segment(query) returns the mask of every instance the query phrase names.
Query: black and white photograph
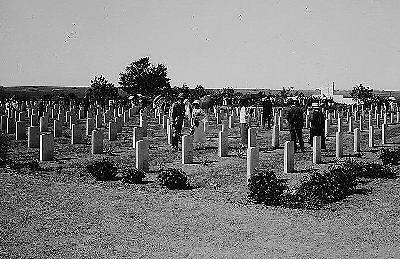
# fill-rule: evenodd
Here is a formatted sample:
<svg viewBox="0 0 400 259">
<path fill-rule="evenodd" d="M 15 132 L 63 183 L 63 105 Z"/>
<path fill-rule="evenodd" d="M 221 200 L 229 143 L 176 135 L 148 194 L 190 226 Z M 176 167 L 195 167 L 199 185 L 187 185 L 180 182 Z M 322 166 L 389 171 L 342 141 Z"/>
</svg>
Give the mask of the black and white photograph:
<svg viewBox="0 0 400 259">
<path fill-rule="evenodd" d="M 229 0 L 0 0 L 0 259 L 116 258 L 400 258 L 400 1 L 396 0 Z"/>
</svg>

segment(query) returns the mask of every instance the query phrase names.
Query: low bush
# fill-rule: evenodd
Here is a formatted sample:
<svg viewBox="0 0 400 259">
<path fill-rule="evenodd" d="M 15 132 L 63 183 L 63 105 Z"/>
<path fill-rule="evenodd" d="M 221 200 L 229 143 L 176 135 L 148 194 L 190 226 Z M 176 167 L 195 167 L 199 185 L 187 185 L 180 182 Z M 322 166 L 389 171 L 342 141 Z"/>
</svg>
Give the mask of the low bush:
<svg viewBox="0 0 400 259">
<path fill-rule="evenodd" d="M 353 171 L 348 171 L 346 167 L 342 165 L 338 166 L 334 166 L 330 168 L 329 172 L 325 173 L 324 176 L 327 180 L 328 184 L 327 183 L 328 190 L 327 194 L 328 202 L 332 202 L 340 200 L 344 198 L 353 193 L 355 189 L 357 184 L 357 180 L 356 176 Z"/>
<path fill-rule="evenodd" d="M 10 138 L 4 133 L 2 132 L 0 132 L 0 166 L 2 166 L 6 165 L 8 157 L 8 154 L 11 144 Z"/>
<path fill-rule="evenodd" d="M 122 177 L 123 182 L 128 183 L 142 183 L 145 176 L 145 172 L 142 170 L 140 170 L 135 168 L 131 168 L 127 170 Z"/>
<path fill-rule="evenodd" d="M 32 160 L 28 162 L 26 162 L 26 166 L 29 170 L 33 171 L 37 171 L 41 170 L 40 164 L 38 160 L 34 159 L 36 160 Z"/>
<path fill-rule="evenodd" d="M 160 170 L 158 175 L 158 179 L 161 185 L 166 187 L 169 189 L 188 189 L 190 186 L 186 175 L 182 169 L 170 168 L 166 168 L 168 169 L 162 169 Z"/>
<path fill-rule="evenodd" d="M 248 196 L 249 200 L 255 203 L 263 203 L 266 205 L 279 205 L 283 193 L 287 188 L 284 182 L 276 177 L 273 171 L 262 171 L 264 172 L 259 172 L 255 174 L 250 177 L 248 185 L 249 191 Z"/>
<path fill-rule="evenodd" d="M 42 170 L 42 169 L 38 160 L 36 158 L 35 160 L 25 161 L 18 161 L 12 160 L 14 161 L 9 161 L 8 164 L 9 168 L 16 170 L 24 169 L 25 168 L 30 170 L 31 171 L 38 171 Z"/>
<path fill-rule="evenodd" d="M 284 205 L 292 207 L 318 208 L 326 204 L 338 201 L 353 193 L 357 184 L 357 176 L 353 169 L 360 165 L 352 163 L 346 162 L 345 163 L 330 167 L 326 173 L 322 174 L 316 172 L 312 173 L 310 177 L 303 181 L 294 192 L 286 195 L 283 200 Z"/>
<path fill-rule="evenodd" d="M 370 162 L 359 162 L 355 160 L 347 160 L 342 166 L 344 169 L 352 173 L 357 177 L 364 178 L 382 178 L 391 179 L 396 177 L 396 173 L 388 166 Z"/>
<path fill-rule="evenodd" d="M 377 163 L 364 162 L 363 165 L 362 169 L 358 172 L 357 176 L 359 177 L 368 178 L 373 178 L 373 179 L 377 178 L 392 179 L 396 177 L 396 173 L 389 166 L 385 165 L 375 164 Z"/>
<path fill-rule="evenodd" d="M 315 172 L 310 177 L 310 178 L 302 182 L 298 188 L 295 191 L 291 198 L 291 202 L 301 207 L 312 208 L 317 208 L 329 202 L 329 195 L 330 191 L 328 179 L 323 175 L 319 173 Z"/>
<path fill-rule="evenodd" d="M 378 156 L 381 160 L 384 166 L 385 165 L 398 165 L 400 160 L 400 149 L 395 149 L 391 150 L 391 149 L 384 148 L 382 149 L 381 149 L 379 154 Z"/>
<path fill-rule="evenodd" d="M 93 176 L 98 180 L 100 181 L 115 180 L 116 178 L 117 172 L 117 168 L 114 164 L 114 163 L 106 159 L 104 159 L 100 161 L 95 161 L 87 165 L 86 166 L 86 171 Z"/>
</svg>

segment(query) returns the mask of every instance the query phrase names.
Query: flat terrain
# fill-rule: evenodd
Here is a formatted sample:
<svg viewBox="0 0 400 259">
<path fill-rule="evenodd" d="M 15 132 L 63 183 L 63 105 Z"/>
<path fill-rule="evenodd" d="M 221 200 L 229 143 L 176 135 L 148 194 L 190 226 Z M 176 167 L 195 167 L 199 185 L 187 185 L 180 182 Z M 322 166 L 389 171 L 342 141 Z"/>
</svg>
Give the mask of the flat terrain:
<svg viewBox="0 0 400 259">
<path fill-rule="evenodd" d="M 151 172 L 147 174 L 145 184 L 127 184 L 120 181 L 98 182 L 84 171 L 85 165 L 90 161 L 104 157 L 116 162 L 120 169 L 131 167 L 135 165 L 135 153 L 132 147 L 132 127 L 138 124 L 138 118 L 134 118 L 124 128 L 117 141 L 105 141 L 105 154 L 90 156 L 90 144 L 71 145 L 68 137 L 55 139 L 55 161 L 41 163 L 42 171 L 3 169 L 0 174 L 0 258 L 400 258 L 400 180 L 360 180 L 357 193 L 339 202 L 331 204 L 320 210 L 301 210 L 252 204 L 247 202 L 246 175 L 246 152 L 239 148 L 239 132 L 237 128 L 231 131 L 229 157 L 219 158 L 217 154 L 217 126 L 213 120 L 207 143 L 194 151 L 194 165 L 181 165 L 181 154 L 173 151 L 167 143 L 165 131 L 152 118 L 149 130 Z M 327 143 L 328 149 L 322 153 L 322 164 L 313 165 L 311 147 L 306 143 L 306 153 L 295 153 L 295 173 L 283 175 L 283 148 L 271 149 L 271 130 L 261 130 L 258 136 L 261 169 L 273 169 L 280 178 L 288 179 L 289 184 L 293 186 L 306 175 L 306 169 L 323 170 L 337 161 L 334 154 L 336 125 L 333 125 Z M 156 170 L 162 166 L 183 168 L 193 186 L 191 190 L 169 190 L 160 186 L 156 179 Z M 361 145 L 362 153 L 361 158 L 352 153 L 353 135 L 346 133 L 344 139 L 346 157 L 378 162 L 377 153 L 380 147 L 368 149 L 368 131 L 363 131 Z M 39 149 L 28 149 L 26 141 L 13 141 L 12 157 L 16 160 L 27 161 L 39 158 Z M 400 125 L 389 125 L 387 147 L 400 143 Z M 280 139 L 281 145 L 290 138 L 287 131 L 283 131 Z M 377 146 L 380 142 L 380 130 L 375 130 Z M 305 140 L 308 141 L 308 130 L 304 130 Z"/>
</svg>

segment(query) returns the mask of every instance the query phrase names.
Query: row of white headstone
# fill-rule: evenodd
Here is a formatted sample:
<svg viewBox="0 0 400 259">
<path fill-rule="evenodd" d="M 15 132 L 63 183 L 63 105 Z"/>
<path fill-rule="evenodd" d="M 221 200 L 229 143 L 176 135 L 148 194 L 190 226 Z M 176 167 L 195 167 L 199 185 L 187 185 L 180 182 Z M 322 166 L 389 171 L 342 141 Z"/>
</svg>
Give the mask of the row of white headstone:
<svg viewBox="0 0 400 259">
<path fill-rule="evenodd" d="M 28 148 L 39 148 L 39 157 L 40 161 L 50 161 L 54 159 L 54 138 L 62 136 L 62 121 L 70 123 L 71 135 L 71 144 L 77 144 L 82 143 L 82 132 L 80 127 L 73 112 L 67 110 L 65 118 L 60 112 L 54 121 L 53 132 L 49 132 L 48 124 L 49 118 L 48 114 L 41 117 L 38 122 L 38 114 L 34 112 L 29 112 L 30 116 L 30 126 L 26 129 L 24 112 L 19 113 L 19 119 L 16 123 L 16 130 L 13 129 L 14 118 L 9 118 L 5 115 L 1 115 L 1 128 L 5 130 L 8 134 L 12 134 L 16 133 L 16 140 L 20 140 L 28 138 Z M 147 135 L 147 119 L 146 113 L 140 115 L 140 127 L 133 128 L 133 146 L 136 150 L 137 154 L 136 158 L 139 169 L 148 170 L 148 142 L 142 138 Z M 91 154 L 99 154 L 103 153 L 103 144 L 104 134 L 102 129 L 102 125 L 99 121 L 101 117 L 99 116 L 101 112 L 97 111 L 96 118 L 92 118 L 88 111 L 86 122 L 86 135 L 92 135 L 91 150 Z M 129 116 L 124 112 L 123 122 L 121 117 L 117 116 L 113 121 L 109 121 L 109 128 L 108 130 L 109 140 L 116 140 L 116 132 L 122 132 L 122 127 L 123 123 L 128 121 L 129 117 L 134 116 L 130 109 Z M 103 121 L 110 120 L 106 112 Z M 55 117 L 52 113 L 52 117 Z"/>
<path fill-rule="evenodd" d="M 254 174 L 255 170 L 259 165 L 259 147 L 254 147 L 250 146 L 247 150 L 247 181 Z M 289 173 L 294 172 L 294 141 L 286 141 L 284 145 L 284 173 Z M 314 136 L 312 149 L 313 153 L 313 163 L 317 164 L 321 163 L 321 136 Z M 339 158 L 343 157 L 343 132 L 338 131 L 336 134 L 336 157 Z M 360 143 L 361 138 L 360 131 L 357 127 L 354 131 L 354 141 L 353 150 L 355 154 L 361 152 Z M 374 148 L 374 127 L 370 125 L 369 130 L 369 138 L 368 144 L 369 148 Z M 386 145 L 386 135 L 387 125 L 382 124 L 382 145 Z"/>
</svg>

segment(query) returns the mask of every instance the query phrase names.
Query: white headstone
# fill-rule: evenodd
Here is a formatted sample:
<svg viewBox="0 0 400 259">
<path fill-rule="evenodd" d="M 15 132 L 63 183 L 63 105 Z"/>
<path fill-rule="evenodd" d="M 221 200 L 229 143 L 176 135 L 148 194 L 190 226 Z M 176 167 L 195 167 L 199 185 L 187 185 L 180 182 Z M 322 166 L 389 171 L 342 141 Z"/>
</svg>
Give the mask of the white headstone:
<svg viewBox="0 0 400 259">
<path fill-rule="evenodd" d="M 371 126 L 369 126 L 369 147 L 372 148 L 374 147 L 374 128 L 371 124 Z"/>
<path fill-rule="evenodd" d="M 272 131 L 272 147 L 276 148 L 279 147 L 279 127 L 278 125 L 274 125 Z"/>
<path fill-rule="evenodd" d="M 339 158 L 343 156 L 343 137 L 342 132 L 336 132 L 336 157 Z"/>
<path fill-rule="evenodd" d="M 249 147 L 247 150 L 247 183 L 249 183 L 249 180 L 254 173 L 254 172 L 259 166 L 259 147 Z"/>
<path fill-rule="evenodd" d="M 321 163 L 321 136 L 314 136 L 313 139 L 313 148 L 312 146 L 313 152 L 313 162 L 314 164 L 318 164 Z"/>
</svg>

